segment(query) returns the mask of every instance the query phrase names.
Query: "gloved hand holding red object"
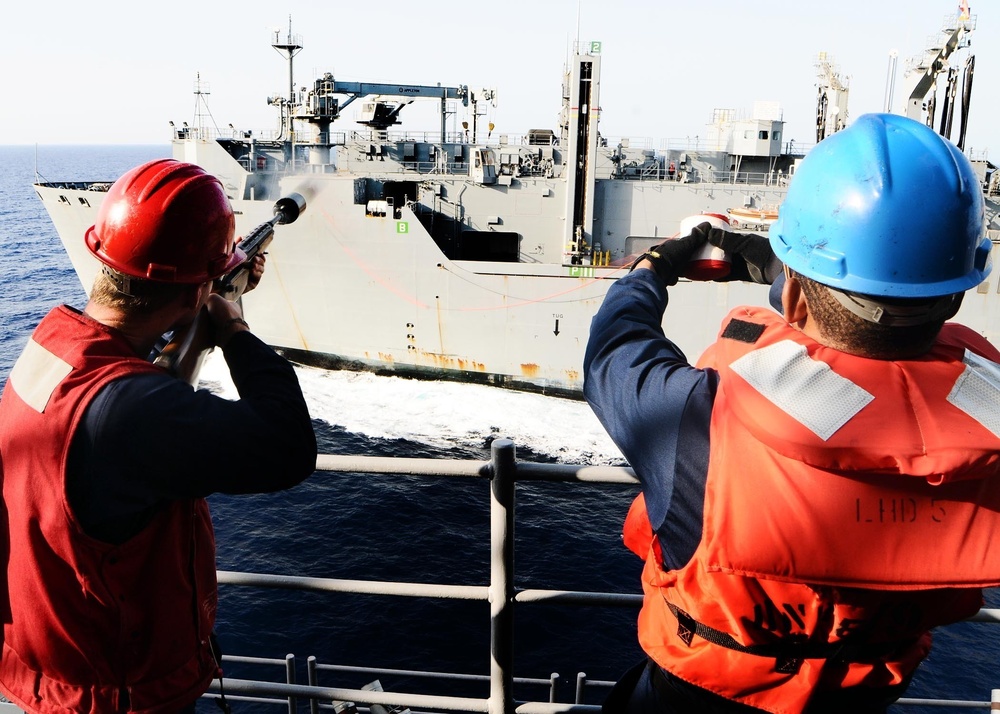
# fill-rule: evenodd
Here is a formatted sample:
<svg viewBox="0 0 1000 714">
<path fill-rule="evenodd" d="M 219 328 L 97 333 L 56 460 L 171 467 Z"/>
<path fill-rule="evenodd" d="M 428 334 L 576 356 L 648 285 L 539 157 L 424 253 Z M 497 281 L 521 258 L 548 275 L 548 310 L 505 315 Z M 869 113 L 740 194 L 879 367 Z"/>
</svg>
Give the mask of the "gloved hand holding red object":
<svg viewBox="0 0 1000 714">
<path fill-rule="evenodd" d="M 756 234 L 733 232 L 712 228 L 706 235 L 707 242 L 725 251 L 733 262 L 728 275 L 718 281 L 738 280 L 764 284 L 772 284 L 782 270 L 782 263 L 776 257 L 767 238 Z"/>
<path fill-rule="evenodd" d="M 642 261 L 647 260 L 651 263 L 654 270 L 667 287 L 675 285 L 690 259 L 706 242 L 708 234 L 718 229 L 713 229 L 710 223 L 705 222 L 693 228 L 689 235 L 679 238 L 673 238 L 665 241 L 639 256 L 633 263 L 630 270 L 635 269 Z"/>
</svg>

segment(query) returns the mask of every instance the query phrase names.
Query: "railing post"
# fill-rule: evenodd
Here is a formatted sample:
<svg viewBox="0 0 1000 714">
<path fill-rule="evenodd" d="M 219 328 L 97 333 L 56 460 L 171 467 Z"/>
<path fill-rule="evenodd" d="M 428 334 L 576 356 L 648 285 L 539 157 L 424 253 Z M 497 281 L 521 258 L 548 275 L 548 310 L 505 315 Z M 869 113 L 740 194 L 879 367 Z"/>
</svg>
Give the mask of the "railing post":
<svg viewBox="0 0 1000 714">
<path fill-rule="evenodd" d="M 577 679 L 575 697 L 575 704 L 583 704 L 583 699 L 584 691 L 586 684 L 587 675 L 583 672 L 578 672 Z"/>
<path fill-rule="evenodd" d="M 285 659 L 286 667 L 286 684 L 296 684 L 295 669 L 295 658 L 294 654 L 287 654 Z M 288 698 L 288 710 L 289 714 L 296 714 L 297 705 L 296 698 L 290 695 Z"/>
<path fill-rule="evenodd" d="M 550 674 L 550 688 L 549 703 L 556 703 L 557 685 L 559 674 L 554 672 Z"/>
<path fill-rule="evenodd" d="M 489 714 L 513 714 L 513 623 L 514 513 L 516 466 L 515 446 L 509 439 L 497 439 L 491 445 L 491 495 L 490 510 L 491 532 L 491 553 L 489 597 L 491 614 L 491 652 Z"/>
<path fill-rule="evenodd" d="M 311 686 L 318 686 L 317 661 L 315 656 L 309 656 L 307 659 L 307 683 Z M 316 698 L 311 698 L 309 704 L 311 714 L 319 714 L 319 702 Z"/>
</svg>

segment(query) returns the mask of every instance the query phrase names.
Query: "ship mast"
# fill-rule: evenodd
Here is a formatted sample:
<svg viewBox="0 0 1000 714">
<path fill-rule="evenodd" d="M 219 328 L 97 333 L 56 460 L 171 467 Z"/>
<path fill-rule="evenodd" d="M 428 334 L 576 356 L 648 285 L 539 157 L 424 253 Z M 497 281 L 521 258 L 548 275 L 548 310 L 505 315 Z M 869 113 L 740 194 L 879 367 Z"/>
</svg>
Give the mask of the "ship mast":
<svg viewBox="0 0 1000 714">
<path fill-rule="evenodd" d="M 561 133 L 566 139 L 566 152 L 569 157 L 568 163 L 572 168 L 567 175 L 567 219 L 564 230 L 564 263 L 581 264 L 583 257 L 599 247 L 592 234 L 593 224 L 595 185 L 595 170 L 597 163 L 598 125 L 600 114 L 600 92 L 601 42 L 592 42 L 583 47 L 577 46 L 563 82 L 563 114 L 561 118 Z"/>
<path fill-rule="evenodd" d="M 196 73 L 196 77 L 194 93 L 196 98 L 194 117 L 195 128 L 198 133 L 199 138 L 205 138 L 207 129 L 205 121 L 206 116 L 212 120 L 212 124 L 215 124 L 214 118 L 211 114 L 206 98 L 210 93 L 208 82 L 201 81 L 200 71 Z"/>
<path fill-rule="evenodd" d="M 302 49 L 301 36 L 292 34 L 291 25 L 291 16 L 289 16 L 288 34 L 283 42 L 280 37 L 280 30 L 275 30 L 272 46 L 275 50 L 287 57 L 289 74 L 289 92 L 286 104 L 286 110 L 283 114 L 281 132 L 283 136 L 287 134 L 290 147 L 290 158 L 291 166 L 294 170 L 294 158 L 295 154 L 294 145 L 294 127 L 292 118 L 296 104 L 295 99 L 293 61 L 294 56 Z"/>
</svg>

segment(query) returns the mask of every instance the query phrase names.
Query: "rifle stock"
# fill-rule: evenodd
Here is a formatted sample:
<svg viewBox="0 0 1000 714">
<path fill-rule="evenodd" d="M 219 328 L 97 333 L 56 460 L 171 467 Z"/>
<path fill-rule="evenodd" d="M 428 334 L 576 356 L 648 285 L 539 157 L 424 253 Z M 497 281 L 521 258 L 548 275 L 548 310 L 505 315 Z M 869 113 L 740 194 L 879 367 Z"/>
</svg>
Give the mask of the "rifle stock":
<svg viewBox="0 0 1000 714">
<path fill-rule="evenodd" d="M 234 302 L 239 300 L 246 289 L 250 275 L 250 269 L 254 258 L 265 251 L 273 239 L 275 225 L 293 223 L 306 207 L 305 197 L 298 193 L 292 193 L 276 201 L 273 210 L 274 216 L 253 229 L 238 245 L 246 255 L 246 260 L 216 281 L 213 291 Z M 175 376 L 195 386 L 202 363 L 214 346 L 213 328 L 207 310 L 204 306 L 192 323 L 174 332 L 172 338 L 153 359 L 153 363 L 166 368 Z"/>
</svg>

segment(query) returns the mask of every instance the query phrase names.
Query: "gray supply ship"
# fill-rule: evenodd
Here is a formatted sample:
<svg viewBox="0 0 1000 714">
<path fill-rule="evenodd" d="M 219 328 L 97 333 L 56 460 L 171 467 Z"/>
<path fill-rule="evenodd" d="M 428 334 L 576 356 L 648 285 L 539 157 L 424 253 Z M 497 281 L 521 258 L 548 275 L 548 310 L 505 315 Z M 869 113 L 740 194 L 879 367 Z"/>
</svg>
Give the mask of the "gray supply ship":
<svg viewBox="0 0 1000 714">
<path fill-rule="evenodd" d="M 626 273 L 633 257 L 676 233 L 683 218 L 704 212 L 724 215 L 737 230 L 764 231 L 776 216 L 789 179 L 808 147 L 786 140 L 780 108 L 759 102 L 751 115 L 715 109 L 706 139 L 660 144 L 603 136 L 600 131 L 601 54 L 598 42 L 579 48 L 566 67 L 558 127 L 497 135 L 482 119 L 496 92 L 457 87 L 342 82 L 325 73 L 308 88 L 295 89 L 293 59 L 303 45 L 290 31 L 275 33 L 272 44 L 288 58 L 289 96 L 269 98 L 281 116 L 277 132 L 206 126 L 210 113 L 198 110 L 192 126 L 173 127 L 173 157 L 200 165 L 221 179 L 237 213 L 237 232 L 242 235 L 270 217 L 277 198 L 297 191 L 307 197 L 309 209 L 296 223 L 279 227 L 270 249 L 266 280 L 244 299 L 245 315 L 257 334 L 295 361 L 316 366 L 478 382 L 577 398 L 582 390 L 582 359 L 591 320 L 612 282 Z M 957 145 L 963 146 L 971 90 L 973 59 L 968 49 L 976 18 L 958 14 L 948 18 L 930 48 L 910 62 L 904 77 L 906 115 L 936 125 L 950 138 L 956 105 L 961 119 Z M 739 283 L 689 282 L 671 290 L 668 333 L 692 360 L 713 340 L 722 317 L 732 306 L 765 301 L 764 287 Z M 86 290 L 99 267 L 82 241 L 111 182 L 43 182 L 35 185 Z M 849 88 L 829 59 L 819 55 L 816 141 L 847 125 Z M 957 319 L 997 340 L 998 272 L 969 294 Z M 440 130 L 418 133 L 398 131 L 404 108 L 417 99 L 440 103 Z M 986 196 L 989 234 L 1000 240 L 998 177 L 986 157 L 972 156 Z M 447 119 L 462 103 L 472 118 L 460 132 L 446 131 Z M 361 107 L 358 128 L 344 128 L 343 110 L 357 100 Z"/>
</svg>

